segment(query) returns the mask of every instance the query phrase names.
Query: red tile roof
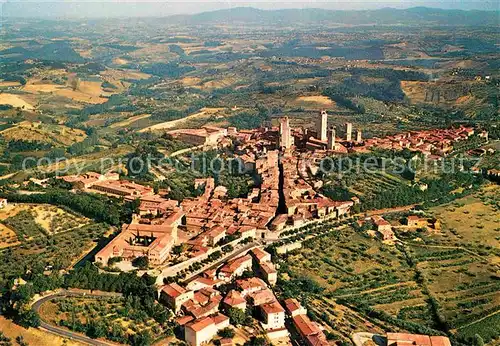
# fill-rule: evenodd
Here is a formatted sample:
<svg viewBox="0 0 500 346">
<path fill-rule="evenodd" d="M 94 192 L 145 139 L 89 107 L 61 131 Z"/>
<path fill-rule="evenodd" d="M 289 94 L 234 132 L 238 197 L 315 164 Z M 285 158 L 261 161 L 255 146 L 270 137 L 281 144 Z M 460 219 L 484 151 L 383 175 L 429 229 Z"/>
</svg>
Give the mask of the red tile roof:
<svg viewBox="0 0 500 346">
<path fill-rule="evenodd" d="M 223 302 L 227 305 L 232 306 L 240 305 L 241 304 L 246 303 L 246 301 L 237 290 L 231 290 L 227 295 L 224 300 Z"/>
<path fill-rule="evenodd" d="M 172 284 L 168 284 L 162 287 L 162 292 L 173 298 L 175 298 L 186 292 L 186 290 L 182 287 L 180 286 L 176 283 L 170 283 Z"/>
<path fill-rule="evenodd" d="M 188 328 L 196 332 L 199 332 L 205 329 L 211 325 L 214 324 L 214 319 L 211 317 L 204 317 L 204 318 L 197 320 L 186 325 L 186 328 Z"/>
<path fill-rule="evenodd" d="M 442 336 L 430 336 L 430 338 L 432 346 L 451 346 L 451 342 L 450 342 L 449 338 Z"/>
<path fill-rule="evenodd" d="M 302 307 L 300 303 L 297 299 L 293 298 L 289 298 L 284 301 L 286 309 L 290 312 L 288 313 L 292 313 L 297 310 L 298 310 Z"/>
<path fill-rule="evenodd" d="M 243 290 L 250 290 L 259 288 L 261 289 L 265 289 L 267 288 L 267 284 L 261 279 L 256 277 L 253 277 L 249 278 L 236 280 L 236 285 Z"/>
<path fill-rule="evenodd" d="M 295 326 L 301 335 L 304 337 L 315 334 L 319 333 L 322 331 L 306 316 L 308 315 L 298 315 L 293 317 L 293 321 Z"/>
<path fill-rule="evenodd" d="M 271 302 L 273 303 L 269 303 L 262 305 L 261 304 L 261 308 L 267 315 L 271 314 L 284 313 L 285 311 L 281 305 L 277 302 Z"/>
</svg>

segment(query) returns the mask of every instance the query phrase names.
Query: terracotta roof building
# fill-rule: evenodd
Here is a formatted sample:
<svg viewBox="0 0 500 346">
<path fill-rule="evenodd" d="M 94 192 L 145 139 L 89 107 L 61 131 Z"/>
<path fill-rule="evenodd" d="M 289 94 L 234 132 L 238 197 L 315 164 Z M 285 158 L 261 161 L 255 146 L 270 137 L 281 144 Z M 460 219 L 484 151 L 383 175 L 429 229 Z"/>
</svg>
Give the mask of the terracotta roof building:
<svg viewBox="0 0 500 346">
<path fill-rule="evenodd" d="M 219 330 L 223 329 L 229 326 L 229 318 L 219 313 L 219 314 L 202 318 L 186 324 L 184 329 L 185 333 L 185 340 L 189 345 L 194 346 L 198 346 L 209 343 Z"/>
<path fill-rule="evenodd" d="M 236 277 L 240 276 L 247 270 L 252 269 L 252 259 L 250 255 L 244 255 L 246 256 L 239 257 L 225 264 L 219 271 L 218 277 L 222 280 L 229 281 Z"/>
<path fill-rule="evenodd" d="M 264 321 L 262 325 L 265 330 L 271 330 L 280 329 L 284 328 L 285 324 L 285 311 L 281 305 L 276 301 L 261 305 L 260 307 Z"/>
<path fill-rule="evenodd" d="M 223 300 L 223 304 L 228 308 L 237 308 L 242 310 L 246 310 L 246 301 L 243 297 L 239 292 L 235 290 L 231 290 Z"/>
<path fill-rule="evenodd" d="M 308 346 L 328 346 L 329 344 L 326 337 L 322 331 L 315 322 L 312 321 L 304 314 L 293 316 L 293 324 Z"/>
<path fill-rule="evenodd" d="M 294 317 L 298 315 L 303 315 L 307 314 L 307 309 L 303 307 L 297 299 L 293 298 L 289 298 L 284 301 L 285 307 L 288 313 L 291 317 Z"/>
<path fill-rule="evenodd" d="M 442 336 L 431 336 L 415 334 L 399 333 L 387 333 L 388 346 L 425 346 L 451 346 L 450 340 L 446 337 Z"/>
<path fill-rule="evenodd" d="M 184 215 L 178 208 L 169 212 L 171 214 L 161 219 L 157 219 L 155 224 L 132 223 L 128 225 L 123 225 L 121 233 L 113 239 L 102 249 L 95 255 L 96 262 L 107 265 L 110 258 L 116 257 L 120 257 L 131 260 L 135 258 L 144 256 L 148 257 L 150 265 L 160 265 L 169 257 L 171 249 L 178 240 L 177 229 Z"/>
<path fill-rule="evenodd" d="M 255 277 L 251 277 L 249 278 L 236 280 L 236 286 L 241 289 L 241 295 L 244 297 L 250 293 L 253 293 L 259 291 L 268 289 L 266 284 L 262 279 Z"/>
<path fill-rule="evenodd" d="M 172 309 L 173 309 L 176 314 L 181 308 L 182 304 L 194 297 L 194 292 L 186 289 L 182 287 L 175 283 L 171 283 L 164 286 L 160 289 L 159 296 L 159 301 L 163 303 Z"/>
</svg>

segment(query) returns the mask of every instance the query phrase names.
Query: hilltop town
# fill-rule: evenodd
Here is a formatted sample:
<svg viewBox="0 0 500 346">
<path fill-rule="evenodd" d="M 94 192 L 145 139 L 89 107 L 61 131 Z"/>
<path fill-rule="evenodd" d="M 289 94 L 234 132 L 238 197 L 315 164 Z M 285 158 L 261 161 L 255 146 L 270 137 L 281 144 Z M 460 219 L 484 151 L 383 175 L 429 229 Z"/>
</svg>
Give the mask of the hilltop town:
<svg viewBox="0 0 500 346">
<path fill-rule="evenodd" d="M 116 235 L 94 255 L 96 265 L 104 271 L 130 271 L 139 266 L 139 275 L 145 272 L 154 277 L 158 288 L 156 299 L 172 311 L 181 336 L 190 346 L 199 346 L 210 342 L 214 337 L 234 334 L 241 325 L 255 325 L 251 322 L 254 318 L 263 336 L 273 344 L 291 343 L 292 338 L 311 346 L 329 345 L 323 326 L 309 318 L 307 311 L 296 298 L 277 297 L 273 289 L 278 281 L 278 269 L 270 254 L 262 249 L 276 243 L 280 246 L 272 248 L 278 253 L 286 253 L 297 248 L 295 243 L 280 245 L 290 234 L 297 235 L 309 224 L 349 220 L 355 212 L 353 207 L 361 203 L 357 196 L 347 200 L 333 200 L 320 193 L 320 180 L 311 173 L 319 170 L 319 160 L 337 154 L 354 153 L 378 148 L 401 150 L 405 148 L 433 159 L 452 151 L 454 143 L 468 140 L 474 133 L 474 129 L 462 127 L 453 129 L 417 132 L 367 140 L 362 140 L 361 129 L 357 130 L 356 139 L 352 140 L 352 123 L 345 124 L 345 138 L 338 138 L 334 127 L 328 127 L 328 113 L 318 112 L 315 129 L 292 128 L 287 117 L 279 118 L 279 127 L 262 127 L 255 130 L 243 130 L 209 127 L 168 131 L 167 135 L 191 144 L 200 150 L 234 148 L 234 158 L 245 172 L 255 172 L 259 183 L 244 197 L 228 198 L 228 186 L 217 185 L 212 177 L 195 179 L 193 188 L 200 196 L 179 201 L 168 198 L 168 190 L 159 190 L 123 179 L 116 173 L 99 174 L 91 172 L 77 176 L 63 176 L 57 178 L 70 185 L 74 192 L 83 191 L 121 198 L 129 202 L 137 201 L 137 213 L 132 215 L 131 222 L 123 225 Z M 374 227 L 368 228 L 368 234 L 388 244 L 398 243 L 392 225 L 378 214 L 366 220 L 357 220 L 357 227 L 366 228 L 366 223 L 373 223 Z M 389 333 L 386 337 L 390 346 L 419 341 L 419 345 L 452 345 L 447 337 Z M 406 230 L 425 228 L 440 231 L 439 219 L 429 220 L 411 214 L 407 219 Z M 220 344 L 232 344 L 231 338 L 220 338 Z M 244 314 L 247 320 L 243 322 L 236 316 Z"/>
<path fill-rule="evenodd" d="M 469 11 L 427 8 L 386 8 L 351 11 L 288 4 L 288 9 L 265 10 L 222 4 L 175 4 L 197 12 L 214 5 L 229 9 L 171 16 L 169 3 L 62 3 L 44 4 L 10 1 L 2 4 L 0 60 L 0 345 L 103 346 L 120 345 L 143 346 L 497 346 L 500 341 L 500 226 L 500 159 L 498 11 Z M 97 6 L 96 18 L 85 18 Z M 150 18 L 140 15 L 156 7 Z M 122 17 L 126 7 L 134 11 Z"/>
</svg>

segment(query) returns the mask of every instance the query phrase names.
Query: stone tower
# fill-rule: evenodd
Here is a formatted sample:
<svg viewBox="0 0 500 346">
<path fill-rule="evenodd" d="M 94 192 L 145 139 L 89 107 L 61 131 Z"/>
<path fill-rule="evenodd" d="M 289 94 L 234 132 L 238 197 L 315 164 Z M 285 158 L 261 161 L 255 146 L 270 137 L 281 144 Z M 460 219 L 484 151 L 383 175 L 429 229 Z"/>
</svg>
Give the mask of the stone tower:
<svg viewBox="0 0 500 346">
<path fill-rule="evenodd" d="M 346 141 L 351 141 L 352 139 L 352 123 L 346 123 Z"/>
<path fill-rule="evenodd" d="M 291 141 L 291 134 L 288 117 L 284 117 L 280 118 L 279 123 L 280 121 L 279 136 L 279 146 L 286 149 L 290 148 L 292 144 Z"/>
<path fill-rule="evenodd" d="M 322 141 L 327 141 L 327 127 L 328 115 L 326 111 L 322 110 L 319 115 L 316 122 L 316 130 L 318 139 Z"/>
<path fill-rule="evenodd" d="M 329 128 L 328 133 L 328 139 L 327 150 L 334 150 L 335 148 L 335 141 L 336 133 L 335 126 L 334 128 L 333 126 Z"/>
</svg>

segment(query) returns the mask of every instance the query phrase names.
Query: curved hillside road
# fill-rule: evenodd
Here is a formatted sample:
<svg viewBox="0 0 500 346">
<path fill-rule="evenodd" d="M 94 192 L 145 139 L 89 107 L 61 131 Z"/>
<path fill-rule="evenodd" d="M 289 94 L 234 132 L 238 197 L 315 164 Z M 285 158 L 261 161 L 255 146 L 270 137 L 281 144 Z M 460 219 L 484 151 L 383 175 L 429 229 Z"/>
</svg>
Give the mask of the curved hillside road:
<svg viewBox="0 0 500 346">
<path fill-rule="evenodd" d="M 64 338 L 78 341 L 89 345 L 98 346 L 116 346 L 117 344 L 92 339 L 84 335 L 77 333 L 71 331 L 67 329 L 55 326 L 46 322 L 41 319 L 39 329 L 50 332 Z M 42 304 L 49 301 L 60 298 L 69 297 L 109 297 L 111 295 L 94 293 L 90 294 L 77 293 L 73 292 L 62 292 L 60 293 L 56 293 L 42 298 L 35 302 L 32 306 L 32 310 L 38 313 Z"/>
</svg>

